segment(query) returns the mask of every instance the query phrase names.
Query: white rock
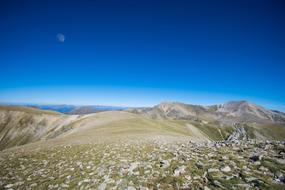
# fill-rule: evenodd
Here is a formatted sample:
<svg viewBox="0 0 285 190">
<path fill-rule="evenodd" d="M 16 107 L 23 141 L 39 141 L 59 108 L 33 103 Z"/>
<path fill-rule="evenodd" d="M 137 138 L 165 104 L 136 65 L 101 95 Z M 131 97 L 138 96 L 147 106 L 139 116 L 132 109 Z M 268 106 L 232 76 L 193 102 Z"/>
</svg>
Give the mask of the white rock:
<svg viewBox="0 0 285 190">
<path fill-rule="evenodd" d="M 208 171 L 208 173 L 217 172 L 219 171 L 219 169 L 213 168 L 209 168 Z"/>
<path fill-rule="evenodd" d="M 105 190 L 106 187 L 106 183 L 104 183 L 100 184 L 100 186 L 98 188 L 98 190 Z"/>
<path fill-rule="evenodd" d="M 8 184 L 4 187 L 6 188 L 10 188 L 14 186 L 14 184 Z"/>
<path fill-rule="evenodd" d="M 174 172 L 173 176 L 177 177 L 178 176 L 181 174 L 185 173 L 186 166 L 181 166 L 177 168 L 174 170 Z"/>
<path fill-rule="evenodd" d="M 211 190 L 209 187 L 205 186 L 204 185 L 204 190 Z"/>
<path fill-rule="evenodd" d="M 139 162 L 135 162 L 130 164 L 132 165 L 129 167 L 129 172 L 132 173 L 134 169 L 135 170 L 139 165 Z"/>
<path fill-rule="evenodd" d="M 68 188 L 70 186 L 66 184 L 62 184 L 61 187 L 66 188 Z"/>
<path fill-rule="evenodd" d="M 128 190 L 136 190 L 136 188 L 132 186 L 128 186 L 127 189 Z"/>
<path fill-rule="evenodd" d="M 169 161 L 167 160 L 164 160 L 160 161 L 160 167 L 165 168 L 169 167 L 170 165 Z"/>
<path fill-rule="evenodd" d="M 231 170 L 232 169 L 228 166 L 224 166 L 226 167 L 222 167 L 221 170 L 223 172 L 230 172 Z"/>
</svg>

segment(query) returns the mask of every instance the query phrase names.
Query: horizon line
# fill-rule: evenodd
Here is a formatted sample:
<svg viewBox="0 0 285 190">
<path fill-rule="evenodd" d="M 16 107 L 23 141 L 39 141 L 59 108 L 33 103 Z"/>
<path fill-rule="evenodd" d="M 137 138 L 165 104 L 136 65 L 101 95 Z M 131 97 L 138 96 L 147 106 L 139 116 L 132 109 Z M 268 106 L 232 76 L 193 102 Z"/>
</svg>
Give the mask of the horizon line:
<svg viewBox="0 0 285 190">
<path fill-rule="evenodd" d="M 285 112 L 282 110 L 269 108 L 260 104 L 258 104 L 254 102 L 243 99 L 239 99 L 241 100 L 234 100 L 226 101 L 222 103 L 207 104 L 207 103 L 204 104 L 184 102 L 180 101 L 168 101 L 170 100 L 165 101 L 161 101 L 158 103 L 150 105 L 132 106 L 126 105 L 102 104 L 84 104 L 60 103 L 43 103 L 35 102 L 37 103 L 25 102 L 1 102 L 0 100 L 0 105 L 19 106 L 31 106 L 35 105 L 50 106 L 100 106 L 113 107 L 132 108 L 142 108 L 153 107 L 163 103 L 180 103 L 188 105 L 206 106 L 210 106 L 221 105 L 230 102 L 246 102 L 254 104 L 258 106 L 260 106 L 268 110 L 278 111 Z"/>
</svg>

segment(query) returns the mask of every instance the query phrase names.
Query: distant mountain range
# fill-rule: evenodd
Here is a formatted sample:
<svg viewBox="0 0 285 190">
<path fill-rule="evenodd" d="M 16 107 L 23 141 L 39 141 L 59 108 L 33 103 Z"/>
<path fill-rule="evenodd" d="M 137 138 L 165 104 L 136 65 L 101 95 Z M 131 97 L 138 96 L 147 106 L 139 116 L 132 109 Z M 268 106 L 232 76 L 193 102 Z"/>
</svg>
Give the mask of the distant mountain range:
<svg viewBox="0 0 285 190">
<path fill-rule="evenodd" d="M 282 112 L 267 109 L 253 103 L 245 101 L 231 101 L 226 103 L 217 105 L 207 106 L 196 105 L 192 105 L 176 102 L 164 102 L 158 105 L 151 108 L 137 108 L 129 110 L 134 113 L 138 113 L 154 118 L 164 118 L 179 119 L 194 120 L 217 121 L 227 124 L 238 123 L 285 123 L 285 114 Z"/>
<path fill-rule="evenodd" d="M 82 115 L 87 114 L 100 112 L 105 111 L 114 111 L 125 110 L 129 108 L 127 107 L 113 106 L 95 105 L 77 106 L 79 105 L 53 105 L 35 104 L 24 104 L 23 106 L 31 107 L 43 110 L 50 110 L 55 111 L 66 114 L 75 115 Z"/>
<path fill-rule="evenodd" d="M 222 104 L 209 106 L 192 105 L 176 102 L 163 102 L 153 107 L 141 108 L 132 108 L 108 106 L 84 106 L 62 105 L 38 105 L 30 104 L 23 106 L 10 105 L 0 106 L 0 150 L 39 141 L 48 141 L 52 139 L 56 139 L 65 143 L 69 141 L 72 143 L 90 140 L 120 138 L 130 138 L 130 137 L 143 139 L 153 137 L 155 138 L 159 136 L 170 140 L 173 138 L 178 139 L 185 138 L 197 141 L 218 141 L 228 139 L 238 139 L 281 140 L 285 140 L 285 114 L 281 112 L 270 110 L 246 101 L 233 101 Z"/>
<path fill-rule="evenodd" d="M 178 119 L 197 120 L 218 121 L 224 123 L 232 123 L 236 122 L 243 123 L 285 123 L 285 113 L 278 111 L 274 110 L 270 110 L 263 107 L 247 101 L 230 101 L 223 104 L 212 105 L 210 106 L 194 105 L 177 102 L 163 102 L 153 107 L 133 108 L 118 106 L 90 105 L 86 105 L 82 106 L 78 105 L 60 105 L 52 104 L 48 105 L 42 104 L 19 104 L 19 106 L 31 107 L 43 110 L 49 110 L 58 112 L 70 115 L 83 115 L 87 114 L 100 112 L 105 111 L 119 111 L 126 110 L 130 112 L 145 115 L 152 118 L 165 118 Z"/>
</svg>

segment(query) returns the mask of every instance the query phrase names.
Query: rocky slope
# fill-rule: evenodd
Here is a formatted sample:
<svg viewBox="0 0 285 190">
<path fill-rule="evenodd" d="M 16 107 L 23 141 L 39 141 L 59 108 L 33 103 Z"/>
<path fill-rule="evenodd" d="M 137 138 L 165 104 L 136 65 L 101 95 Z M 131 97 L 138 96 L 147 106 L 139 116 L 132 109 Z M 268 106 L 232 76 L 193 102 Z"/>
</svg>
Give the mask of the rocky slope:
<svg viewBox="0 0 285 190">
<path fill-rule="evenodd" d="M 0 177 L 0 189 L 126 189 L 130 190 L 175 189 L 285 189 L 285 146 L 283 141 L 276 141 L 285 139 L 285 127 L 280 120 L 275 122 L 274 117 L 268 118 L 255 112 L 244 109 L 244 105 L 234 107 L 226 105 L 204 107 L 200 106 L 191 106 L 179 103 L 164 103 L 152 108 L 137 109 L 128 111 L 109 111 L 84 115 L 67 115 L 55 112 L 23 107 L 0 107 Z M 258 116 L 261 120 L 257 122 L 236 122 L 243 117 L 244 110 Z M 231 112 L 236 114 L 227 115 Z"/>
<path fill-rule="evenodd" d="M 53 146 L 28 150 L 25 148 L 20 148 L 4 151 L 0 153 L 0 189 L 91 189 L 108 190 L 106 189 L 147 190 L 158 189 L 165 190 L 183 189 L 204 190 L 234 190 L 238 189 L 243 190 L 251 189 L 274 190 L 285 189 L 285 149 L 284 142 L 278 142 L 274 141 L 262 142 L 248 141 L 236 143 L 222 142 L 200 143 L 196 143 L 184 141 L 176 142 L 162 142 L 159 138 L 147 141 L 138 139 L 134 140 L 125 139 L 120 141 L 105 143 L 92 143 L 76 145 L 69 145 Z"/>
<path fill-rule="evenodd" d="M 225 124 L 244 123 L 255 123 L 259 124 L 280 123 L 285 123 L 285 114 L 281 112 L 271 111 L 273 110 L 268 110 L 262 107 L 246 101 L 232 101 L 224 104 L 218 105 L 206 106 L 194 105 L 190 105 L 177 102 L 165 102 L 151 108 L 145 108 L 131 109 L 130 111 L 134 113 L 138 113 L 154 118 L 162 118 L 179 119 L 207 121 L 217 121 Z"/>
<path fill-rule="evenodd" d="M 134 136 L 139 135 L 145 138 L 150 136 L 161 135 L 174 136 L 182 138 L 186 137 L 192 140 L 197 141 L 202 140 L 206 141 L 211 140 L 226 140 L 236 130 L 236 126 L 242 127 L 247 134 L 247 138 L 280 140 L 285 137 L 284 113 L 271 111 L 247 102 L 231 102 L 221 105 L 204 107 L 206 106 L 189 105 L 180 103 L 162 103 L 152 108 L 133 109 L 128 111 L 110 111 L 92 114 L 80 115 L 67 115 L 52 111 L 48 111 L 25 107 L 9 106 L 0 106 L 0 150 L 41 140 L 65 137 L 71 139 L 71 141 L 84 141 L 87 139 L 98 139 L 106 136 L 110 137 L 119 136 L 122 138 L 125 136 Z"/>
</svg>

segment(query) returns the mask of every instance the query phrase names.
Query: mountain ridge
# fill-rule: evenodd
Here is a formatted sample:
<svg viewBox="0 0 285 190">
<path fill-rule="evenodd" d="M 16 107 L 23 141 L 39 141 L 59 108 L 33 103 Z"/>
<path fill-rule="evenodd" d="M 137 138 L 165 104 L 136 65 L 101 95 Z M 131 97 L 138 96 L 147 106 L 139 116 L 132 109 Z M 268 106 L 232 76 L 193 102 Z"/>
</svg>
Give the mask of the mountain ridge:
<svg viewBox="0 0 285 190">
<path fill-rule="evenodd" d="M 43 142 L 57 139 L 63 143 L 72 142 L 86 142 L 86 139 L 99 139 L 107 137 L 126 138 L 135 137 L 138 135 L 143 138 L 149 138 L 149 136 L 166 136 L 169 140 L 169 135 L 178 138 L 188 138 L 196 141 L 200 139 L 207 141 L 225 140 L 236 130 L 237 126 L 244 128 L 248 138 L 265 139 L 285 139 L 285 114 L 282 112 L 275 112 L 249 102 L 241 101 L 232 101 L 222 104 L 209 106 L 193 105 L 176 102 L 163 102 L 153 107 L 139 108 L 134 108 L 126 110 L 111 110 L 87 114 L 73 115 L 27 107 L 15 106 L 0 106 L 0 150 L 22 145 L 29 144 L 33 142 Z"/>
<path fill-rule="evenodd" d="M 151 108 L 140 108 L 130 110 L 133 112 L 139 113 L 147 115 L 151 117 L 163 118 L 182 119 L 196 119 L 217 120 L 221 122 L 228 123 L 232 124 L 237 122 L 260 123 L 285 123 L 285 113 L 278 111 L 274 111 L 267 109 L 263 107 L 247 101 L 241 100 L 243 101 L 231 101 L 221 104 L 207 106 L 188 104 L 183 103 L 179 102 L 163 102 Z"/>
</svg>

